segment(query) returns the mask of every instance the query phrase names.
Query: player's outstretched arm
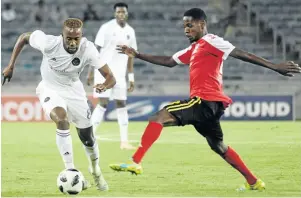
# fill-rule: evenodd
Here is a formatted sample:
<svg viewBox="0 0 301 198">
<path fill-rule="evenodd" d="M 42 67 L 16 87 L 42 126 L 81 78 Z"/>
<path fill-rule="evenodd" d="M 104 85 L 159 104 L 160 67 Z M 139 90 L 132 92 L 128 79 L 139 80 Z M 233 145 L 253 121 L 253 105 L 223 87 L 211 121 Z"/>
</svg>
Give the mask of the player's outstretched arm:
<svg viewBox="0 0 301 198">
<path fill-rule="evenodd" d="M 104 66 L 99 69 L 98 70 L 105 79 L 105 82 L 102 84 L 97 84 L 93 87 L 96 88 L 97 93 L 98 92 L 103 92 L 107 90 L 105 89 L 109 89 L 113 87 L 116 83 L 115 77 L 114 76 L 112 72 L 107 64 L 104 65 Z"/>
<path fill-rule="evenodd" d="M 120 52 L 119 53 L 125 54 L 129 56 L 134 58 L 135 57 L 144 61 L 159 65 L 167 67 L 173 67 L 177 65 L 176 61 L 171 57 L 173 56 L 157 56 L 144 54 L 140 53 L 136 50 L 132 48 L 125 45 L 118 45 L 116 49 Z"/>
<path fill-rule="evenodd" d="M 4 85 L 7 79 L 9 83 L 11 78 L 12 78 L 13 72 L 15 66 L 16 60 L 24 46 L 29 43 L 29 38 L 31 34 L 29 31 L 28 33 L 24 33 L 21 35 L 19 37 L 15 45 L 11 56 L 10 61 L 8 65 L 3 71 L 3 75 L 4 77 L 2 85 Z"/>
<path fill-rule="evenodd" d="M 249 53 L 240 49 L 236 48 L 230 53 L 230 56 L 235 57 L 233 58 L 239 59 L 243 61 L 248 62 L 264 67 L 268 68 L 277 72 L 285 76 L 289 76 L 290 77 L 294 76 L 294 73 L 301 73 L 301 67 L 297 64 L 296 64 L 292 61 L 288 61 L 283 63 L 277 64 L 275 64 L 261 57 L 259 57 L 251 53 Z"/>
</svg>

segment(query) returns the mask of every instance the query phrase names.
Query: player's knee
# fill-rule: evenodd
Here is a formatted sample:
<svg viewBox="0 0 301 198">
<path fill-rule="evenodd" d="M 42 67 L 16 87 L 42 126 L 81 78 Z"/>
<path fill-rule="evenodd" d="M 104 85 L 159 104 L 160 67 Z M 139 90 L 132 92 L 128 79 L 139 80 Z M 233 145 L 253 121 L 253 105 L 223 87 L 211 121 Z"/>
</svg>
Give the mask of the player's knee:
<svg viewBox="0 0 301 198">
<path fill-rule="evenodd" d="M 208 138 L 208 137 L 206 138 L 209 145 L 211 149 L 215 152 L 220 155 L 223 155 L 227 150 L 227 146 L 222 142 L 224 141 L 218 140 L 213 140 L 212 138 Z"/>
<path fill-rule="evenodd" d="M 228 148 L 228 146 L 222 141 L 220 145 L 219 145 L 221 153 L 221 155 L 223 155 L 227 152 Z"/>
<path fill-rule="evenodd" d="M 100 99 L 99 101 L 99 105 L 103 107 L 103 108 L 107 108 L 108 104 L 109 101 L 106 99 Z"/>
<path fill-rule="evenodd" d="M 126 105 L 126 101 L 122 100 L 116 100 L 116 107 L 119 108 L 124 108 Z"/>
<path fill-rule="evenodd" d="M 82 141 L 83 144 L 88 147 L 93 147 L 95 142 L 95 138 L 90 138 L 92 139 L 87 139 L 84 141 Z"/>
<path fill-rule="evenodd" d="M 56 107 L 50 112 L 50 116 L 52 120 L 56 123 L 58 129 L 64 130 L 69 129 L 69 122 L 67 117 L 67 113 L 65 109 L 61 107 Z"/>
<path fill-rule="evenodd" d="M 109 104 L 100 104 L 100 106 L 106 109 L 108 105 Z"/>
<path fill-rule="evenodd" d="M 69 125 L 70 125 L 68 120 L 67 117 L 62 117 L 64 118 L 58 118 L 56 122 L 57 128 L 63 130 L 69 129 Z"/>
<path fill-rule="evenodd" d="M 216 153 L 220 155 L 222 155 L 224 153 L 221 148 L 222 147 L 220 147 L 217 145 L 210 145 L 210 148 Z"/>
<path fill-rule="evenodd" d="M 94 144 L 95 143 L 95 139 L 93 133 L 93 128 L 91 127 L 87 127 L 89 128 L 81 129 L 77 128 L 78 134 L 79 137 L 81 141 L 84 145 L 88 147 L 92 147 Z"/>
</svg>

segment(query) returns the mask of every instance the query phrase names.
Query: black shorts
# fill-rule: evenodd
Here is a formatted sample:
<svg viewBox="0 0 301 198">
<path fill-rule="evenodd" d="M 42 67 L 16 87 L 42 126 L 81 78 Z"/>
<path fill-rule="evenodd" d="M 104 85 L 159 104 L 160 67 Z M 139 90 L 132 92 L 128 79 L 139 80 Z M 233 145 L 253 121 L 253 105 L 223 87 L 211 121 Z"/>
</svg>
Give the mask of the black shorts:
<svg viewBox="0 0 301 198">
<path fill-rule="evenodd" d="M 209 136 L 213 138 L 218 138 L 219 140 L 223 140 L 223 133 L 220 124 L 220 118 L 223 114 L 225 109 L 222 102 L 211 101 L 207 101 L 202 99 L 198 97 L 194 97 L 187 100 L 181 100 L 173 102 L 169 104 L 164 107 L 168 112 L 176 118 L 178 126 L 193 125 L 198 132 L 205 137 Z"/>
</svg>

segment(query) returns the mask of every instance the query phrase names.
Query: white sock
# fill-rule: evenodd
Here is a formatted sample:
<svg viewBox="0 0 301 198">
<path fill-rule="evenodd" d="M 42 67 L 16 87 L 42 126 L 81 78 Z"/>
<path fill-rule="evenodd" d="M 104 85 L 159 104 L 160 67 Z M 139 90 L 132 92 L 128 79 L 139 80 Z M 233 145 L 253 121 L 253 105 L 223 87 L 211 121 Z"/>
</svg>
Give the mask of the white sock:
<svg viewBox="0 0 301 198">
<path fill-rule="evenodd" d="M 103 107 L 98 104 L 97 104 L 94 110 L 91 118 L 93 127 L 93 133 L 95 134 L 96 131 L 99 125 L 103 120 L 104 114 L 106 110 L 107 109 Z"/>
<path fill-rule="evenodd" d="M 72 139 L 70 134 L 70 130 L 61 130 L 57 129 L 56 132 L 56 143 L 63 160 L 65 165 L 65 168 L 67 169 L 76 168 L 74 167 L 73 158 Z"/>
<path fill-rule="evenodd" d="M 88 159 L 90 164 L 90 166 L 92 169 L 92 173 L 98 173 L 96 172 L 100 171 L 99 164 L 99 149 L 97 141 L 95 141 L 94 145 L 91 147 L 90 147 L 83 145 Z"/>
<path fill-rule="evenodd" d="M 128 114 L 127 107 L 122 107 L 124 108 L 117 108 L 117 116 L 118 122 L 120 129 L 120 136 L 121 142 L 128 142 Z"/>
</svg>

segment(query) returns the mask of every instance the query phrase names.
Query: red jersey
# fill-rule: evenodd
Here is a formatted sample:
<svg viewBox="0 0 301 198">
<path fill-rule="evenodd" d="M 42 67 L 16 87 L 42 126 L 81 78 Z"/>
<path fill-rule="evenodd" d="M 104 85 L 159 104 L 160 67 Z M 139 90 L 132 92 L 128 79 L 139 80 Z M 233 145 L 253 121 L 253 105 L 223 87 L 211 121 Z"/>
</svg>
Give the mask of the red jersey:
<svg viewBox="0 0 301 198">
<path fill-rule="evenodd" d="M 185 64 L 189 65 L 190 69 L 190 97 L 194 97 L 197 96 L 205 100 L 212 101 L 219 101 L 223 102 L 226 107 L 233 102 L 229 97 L 224 94 L 222 86 L 222 77 L 223 61 L 227 59 L 228 56 L 235 47 L 229 42 L 224 40 L 224 39 L 212 34 L 207 34 L 200 39 L 196 42 L 192 43 L 191 46 L 174 54 L 173 59 L 179 64 Z"/>
</svg>

